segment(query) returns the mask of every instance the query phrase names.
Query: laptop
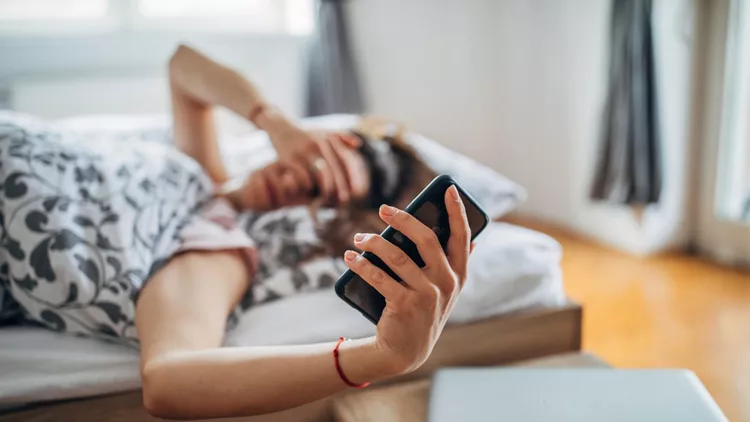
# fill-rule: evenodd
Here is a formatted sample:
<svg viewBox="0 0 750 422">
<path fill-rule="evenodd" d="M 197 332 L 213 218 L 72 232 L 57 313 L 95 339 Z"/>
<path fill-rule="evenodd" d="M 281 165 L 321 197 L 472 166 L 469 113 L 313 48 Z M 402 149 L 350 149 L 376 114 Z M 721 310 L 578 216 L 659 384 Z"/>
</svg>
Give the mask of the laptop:
<svg viewBox="0 0 750 422">
<path fill-rule="evenodd" d="M 723 422 L 728 420 L 694 373 L 684 370 L 623 370 L 584 368 L 541 368 L 535 369 L 481 368 L 453 368 L 439 371 L 434 375 L 428 410 L 430 422 L 551 421 L 575 422 L 602 421 L 614 422 L 635 421 Z"/>
</svg>

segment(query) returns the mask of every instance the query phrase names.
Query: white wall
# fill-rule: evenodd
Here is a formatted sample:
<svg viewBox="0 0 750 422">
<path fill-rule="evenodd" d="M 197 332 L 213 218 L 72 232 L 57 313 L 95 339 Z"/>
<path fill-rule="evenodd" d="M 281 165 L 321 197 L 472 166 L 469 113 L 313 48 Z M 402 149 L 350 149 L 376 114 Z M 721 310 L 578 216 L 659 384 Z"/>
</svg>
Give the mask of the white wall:
<svg viewBox="0 0 750 422">
<path fill-rule="evenodd" d="M 303 102 L 304 50 L 305 38 L 287 35 L 274 36 L 260 35 L 214 35 L 192 36 L 184 34 L 126 33 L 95 36 L 46 38 L 4 38 L 0 40 L 0 90 L 10 91 L 10 101 L 0 98 L 0 105 L 7 102 L 15 109 L 51 118 L 93 113 L 160 113 L 169 111 L 168 85 L 166 79 L 166 63 L 179 42 L 186 40 L 212 56 L 239 69 L 263 86 L 265 92 L 278 106 L 294 115 L 301 115 Z"/>
<path fill-rule="evenodd" d="M 579 230 L 603 242 L 637 253 L 647 253 L 684 243 L 687 232 L 682 228 L 687 200 L 686 171 L 687 167 L 691 50 L 686 34 L 692 32 L 691 2 L 676 0 L 656 0 L 655 11 L 656 54 L 666 172 L 663 204 L 647 211 L 641 221 L 627 208 L 592 204 L 587 198 L 596 152 L 606 85 L 610 2 L 595 0 L 477 0 L 460 2 L 444 0 L 361 0 L 348 3 L 355 44 L 372 112 L 396 118 L 493 167 L 525 186 L 531 195 L 520 211 Z"/>
</svg>

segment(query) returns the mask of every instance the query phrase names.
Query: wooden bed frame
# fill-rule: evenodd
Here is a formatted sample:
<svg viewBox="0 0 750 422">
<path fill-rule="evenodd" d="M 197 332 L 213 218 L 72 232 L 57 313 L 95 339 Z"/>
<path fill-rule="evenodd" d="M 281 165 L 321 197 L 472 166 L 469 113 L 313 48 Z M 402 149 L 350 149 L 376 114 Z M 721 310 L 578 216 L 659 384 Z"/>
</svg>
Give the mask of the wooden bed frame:
<svg viewBox="0 0 750 422">
<path fill-rule="evenodd" d="M 582 309 L 578 304 L 570 303 L 561 307 L 527 310 L 471 323 L 450 326 L 445 329 L 430 358 L 417 372 L 398 379 L 393 382 L 427 376 L 439 368 L 449 366 L 482 366 L 497 365 L 550 355 L 581 350 Z M 148 415 L 142 408 L 140 391 L 46 404 L 0 414 L 0 422 L 100 422 L 153 422 L 159 420 Z M 332 420 L 332 396 L 309 404 L 277 413 L 253 417 L 222 419 L 222 421 L 249 422 L 319 422 Z"/>
</svg>

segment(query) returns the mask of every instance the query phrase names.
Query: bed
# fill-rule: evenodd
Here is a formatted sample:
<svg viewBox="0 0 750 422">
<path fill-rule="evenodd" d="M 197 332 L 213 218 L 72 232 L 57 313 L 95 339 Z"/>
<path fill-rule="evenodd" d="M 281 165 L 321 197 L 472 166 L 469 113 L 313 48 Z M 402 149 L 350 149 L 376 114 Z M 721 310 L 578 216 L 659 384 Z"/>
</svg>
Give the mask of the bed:
<svg viewBox="0 0 750 422">
<path fill-rule="evenodd" d="M 428 363 L 413 376 L 424 376 L 440 366 L 495 364 L 580 349 L 581 308 L 567 301 L 563 293 L 559 262 L 561 252 L 559 244 L 543 234 L 502 222 L 493 222 L 479 239 L 471 260 L 468 280 L 446 330 Z M 31 420 L 129 420 L 152 420 L 141 410 L 137 350 L 88 339 L 68 337 L 34 327 L 8 327 L 0 329 L 0 421 Z M 332 291 L 324 290 L 290 297 L 255 307 L 242 315 L 237 325 L 225 338 L 225 346 L 279 345 L 331 341 L 343 335 L 356 338 L 374 333 L 374 326 L 338 299 Z M 439 172 L 460 173 L 459 182 L 472 193 L 484 188 L 490 215 L 498 218 L 526 194 L 517 185 L 444 148 L 435 147 L 429 158 Z M 164 118 L 96 118 L 69 119 L 62 125 L 100 139 L 104 129 L 112 136 L 166 138 L 168 129 Z M 237 135 L 223 143 L 230 168 L 246 164 L 252 158 L 258 166 L 273 157 L 263 140 L 249 142 L 246 135 Z M 327 420 L 331 400 L 326 399 L 279 414 L 241 420 Z M 306 122 L 313 127 L 346 128 L 354 122 L 355 116 L 331 116 Z M 432 142 L 415 137 L 412 141 L 417 145 Z M 485 186 L 487 177 L 494 177 L 491 188 Z M 472 168 L 470 172 L 459 170 L 462 164 Z"/>
<path fill-rule="evenodd" d="M 549 239 L 535 232 L 505 223 L 493 224 L 493 235 L 505 238 L 508 242 L 504 252 L 495 257 L 496 263 L 509 266 L 514 261 L 516 274 L 506 276 L 495 288 L 496 295 L 487 295 L 487 286 L 476 272 L 472 274 L 447 328 L 428 363 L 413 377 L 424 376 L 438 367 L 460 365 L 493 365 L 580 349 L 581 308 L 567 301 L 562 293 L 559 269 L 555 266 L 535 266 L 535 258 L 527 254 L 553 245 Z M 41 420 L 70 421 L 105 420 L 139 421 L 152 420 L 141 410 L 137 351 L 123 346 L 65 336 L 38 328 L 8 327 L 0 331 L 0 421 Z M 240 346 L 302 343 L 334 340 L 341 335 L 356 337 L 371 334 L 375 327 L 345 305 L 330 291 L 321 291 L 287 298 L 256 307 L 244 315 L 236 328 L 225 339 L 226 346 Z M 249 418 L 245 420 L 326 420 L 330 410 L 330 400 L 323 400 L 267 419 Z M 479 246 L 473 259 L 489 259 Z M 479 264 L 469 264 L 474 268 L 482 268 Z"/>
<path fill-rule="evenodd" d="M 425 377 L 438 368 L 449 366 L 465 366 L 498 365 L 522 360 L 580 350 L 582 309 L 573 302 L 554 307 L 529 309 L 465 324 L 453 325 L 446 328 L 427 363 L 408 378 Z M 151 422 L 159 420 L 146 414 L 142 407 L 140 393 L 134 385 L 132 389 L 116 393 L 100 389 L 97 396 L 73 400 L 45 402 L 12 409 L 0 410 L 0 422 L 84 422 L 88 421 L 125 422 Z M 222 419 L 230 421 L 257 422 L 330 421 L 332 415 L 331 405 L 333 396 L 312 403 L 282 412 L 255 417 Z M 130 365 L 135 368 L 135 354 L 131 354 Z"/>
</svg>

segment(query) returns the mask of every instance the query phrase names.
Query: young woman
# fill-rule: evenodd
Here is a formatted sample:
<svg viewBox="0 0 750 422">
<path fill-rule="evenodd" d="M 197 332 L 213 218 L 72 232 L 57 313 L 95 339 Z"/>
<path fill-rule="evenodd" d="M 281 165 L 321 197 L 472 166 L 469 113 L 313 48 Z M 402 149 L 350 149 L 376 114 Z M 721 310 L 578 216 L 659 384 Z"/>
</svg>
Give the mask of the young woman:
<svg viewBox="0 0 750 422">
<path fill-rule="evenodd" d="M 427 359 L 446 322 L 466 278 L 470 235 L 463 205 L 454 187 L 445 196 L 452 234 L 445 254 L 433 231 L 408 214 L 388 204 L 404 206 L 433 176 L 404 143 L 395 138 L 387 141 L 343 133 L 305 131 L 268 103 L 256 87 L 237 72 L 218 64 L 188 47 L 179 47 L 169 64 L 174 123 L 174 142 L 178 150 L 194 159 L 217 187 L 211 201 L 177 223 L 179 212 L 172 212 L 158 228 L 172 227 L 184 240 L 179 248 L 170 249 L 164 262 L 154 262 L 143 283 L 109 284 L 105 293 L 129 289 L 140 348 L 144 407 L 153 415 L 168 418 L 208 418 L 257 414 L 286 409 L 325 397 L 347 387 L 345 380 L 357 384 L 381 380 L 415 370 Z M 387 305 L 373 337 L 345 342 L 339 346 L 338 363 L 345 379 L 338 374 L 332 355 L 336 343 L 295 346 L 220 348 L 228 317 L 248 290 L 259 264 L 252 239 L 232 225 L 235 216 L 228 203 L 235 208 L 263 212 L 303 204 L 338 208 L 337 218 L 318 232 L 332 252 L 350 246 L 379 255 L 405 282 L 398 283 L 351 249 L 344 253 L 344 263 L 386 297 Z M 34 150 L 34 142 L 45 143 L 53 136 L 40 136 L 38 141 L 12 140 L 3 150 L 3 187 L 3 224 L 2 273 L 21 304 L 35 303 L 58 308 L 26 313 L 29 318 L 62 331 L 68 317 L 81 326 L 92 326 L 89 316 L 74 315 L 86 291 L 84 287 L 70 288 L 62 305 L 31 296 L 45 285 L 22 271 L 55 281 L 55 254 L 59 250 L 75 257 L 77 269 L 64 277 L 103 278 L 98 262 L 109 263 L 121 281 L 123 263 L 109 255 L 98 260 L 84 258 L 81 247 L 125 253 L 126 249 L 101 240 L 107 226 L 122 224 L 122 217 L 111 217 L 110 205 L 94 201 L 105 215 L 100 221 L 82 214 L 71 218 L 81 229 L 61 229 L 51 234 L 50 221 L 72 201 L 61 195 L 34 196 L 14 206 L 38 186 L 42 190 L 55 183 L 38 176 L 43 170 L 16 170 L 37 160 L 62 172 L 69 153 L 57 151 L 46 156 Z M 224 106 L 266 131 L 279 155 L 277 161 L 255 172 L 241 183 L 231 183 L 221 161 L 212 114 L 213 106 Z M 377 234 L 388 223 L 414 241 L 427 266 L 420 268 L 400 250 Z M 43 239 L 30 253 L 17 245 L 25 243 L 13 228 L 15 220 L 25 220 L 23 230 Z M 90 303 L 118 323 L 128 321 L 128 313 L 99 301 Z M 105 179 L 90 167 L 80 166 L 74 171 L 77 183 Z M 35 201 L 41 201 L 44 211 L 23 211 Z M 82 203 L 92 202 L 93 194 L 81 187 Z M 115 336 L 125 333 L 106 327 L 98 332 Z M 161 235 L 133 235 L 141 239 L 162 239 Z M 176 205 L 163 199 L 160 212 Z M 29 138 L 29 128 L 11 132 Z M 81 233 L 95 233 L 94 241 L 86 241 Z M 176 170 L 167 181 L 178 185 Z M 193 190 L 185 188 L 185 202 L 190 200 Z M 12 158 L 23 162 L 13 167 Z M 130 172 L 118 170 L 119 177 Z"/>
</svg>

